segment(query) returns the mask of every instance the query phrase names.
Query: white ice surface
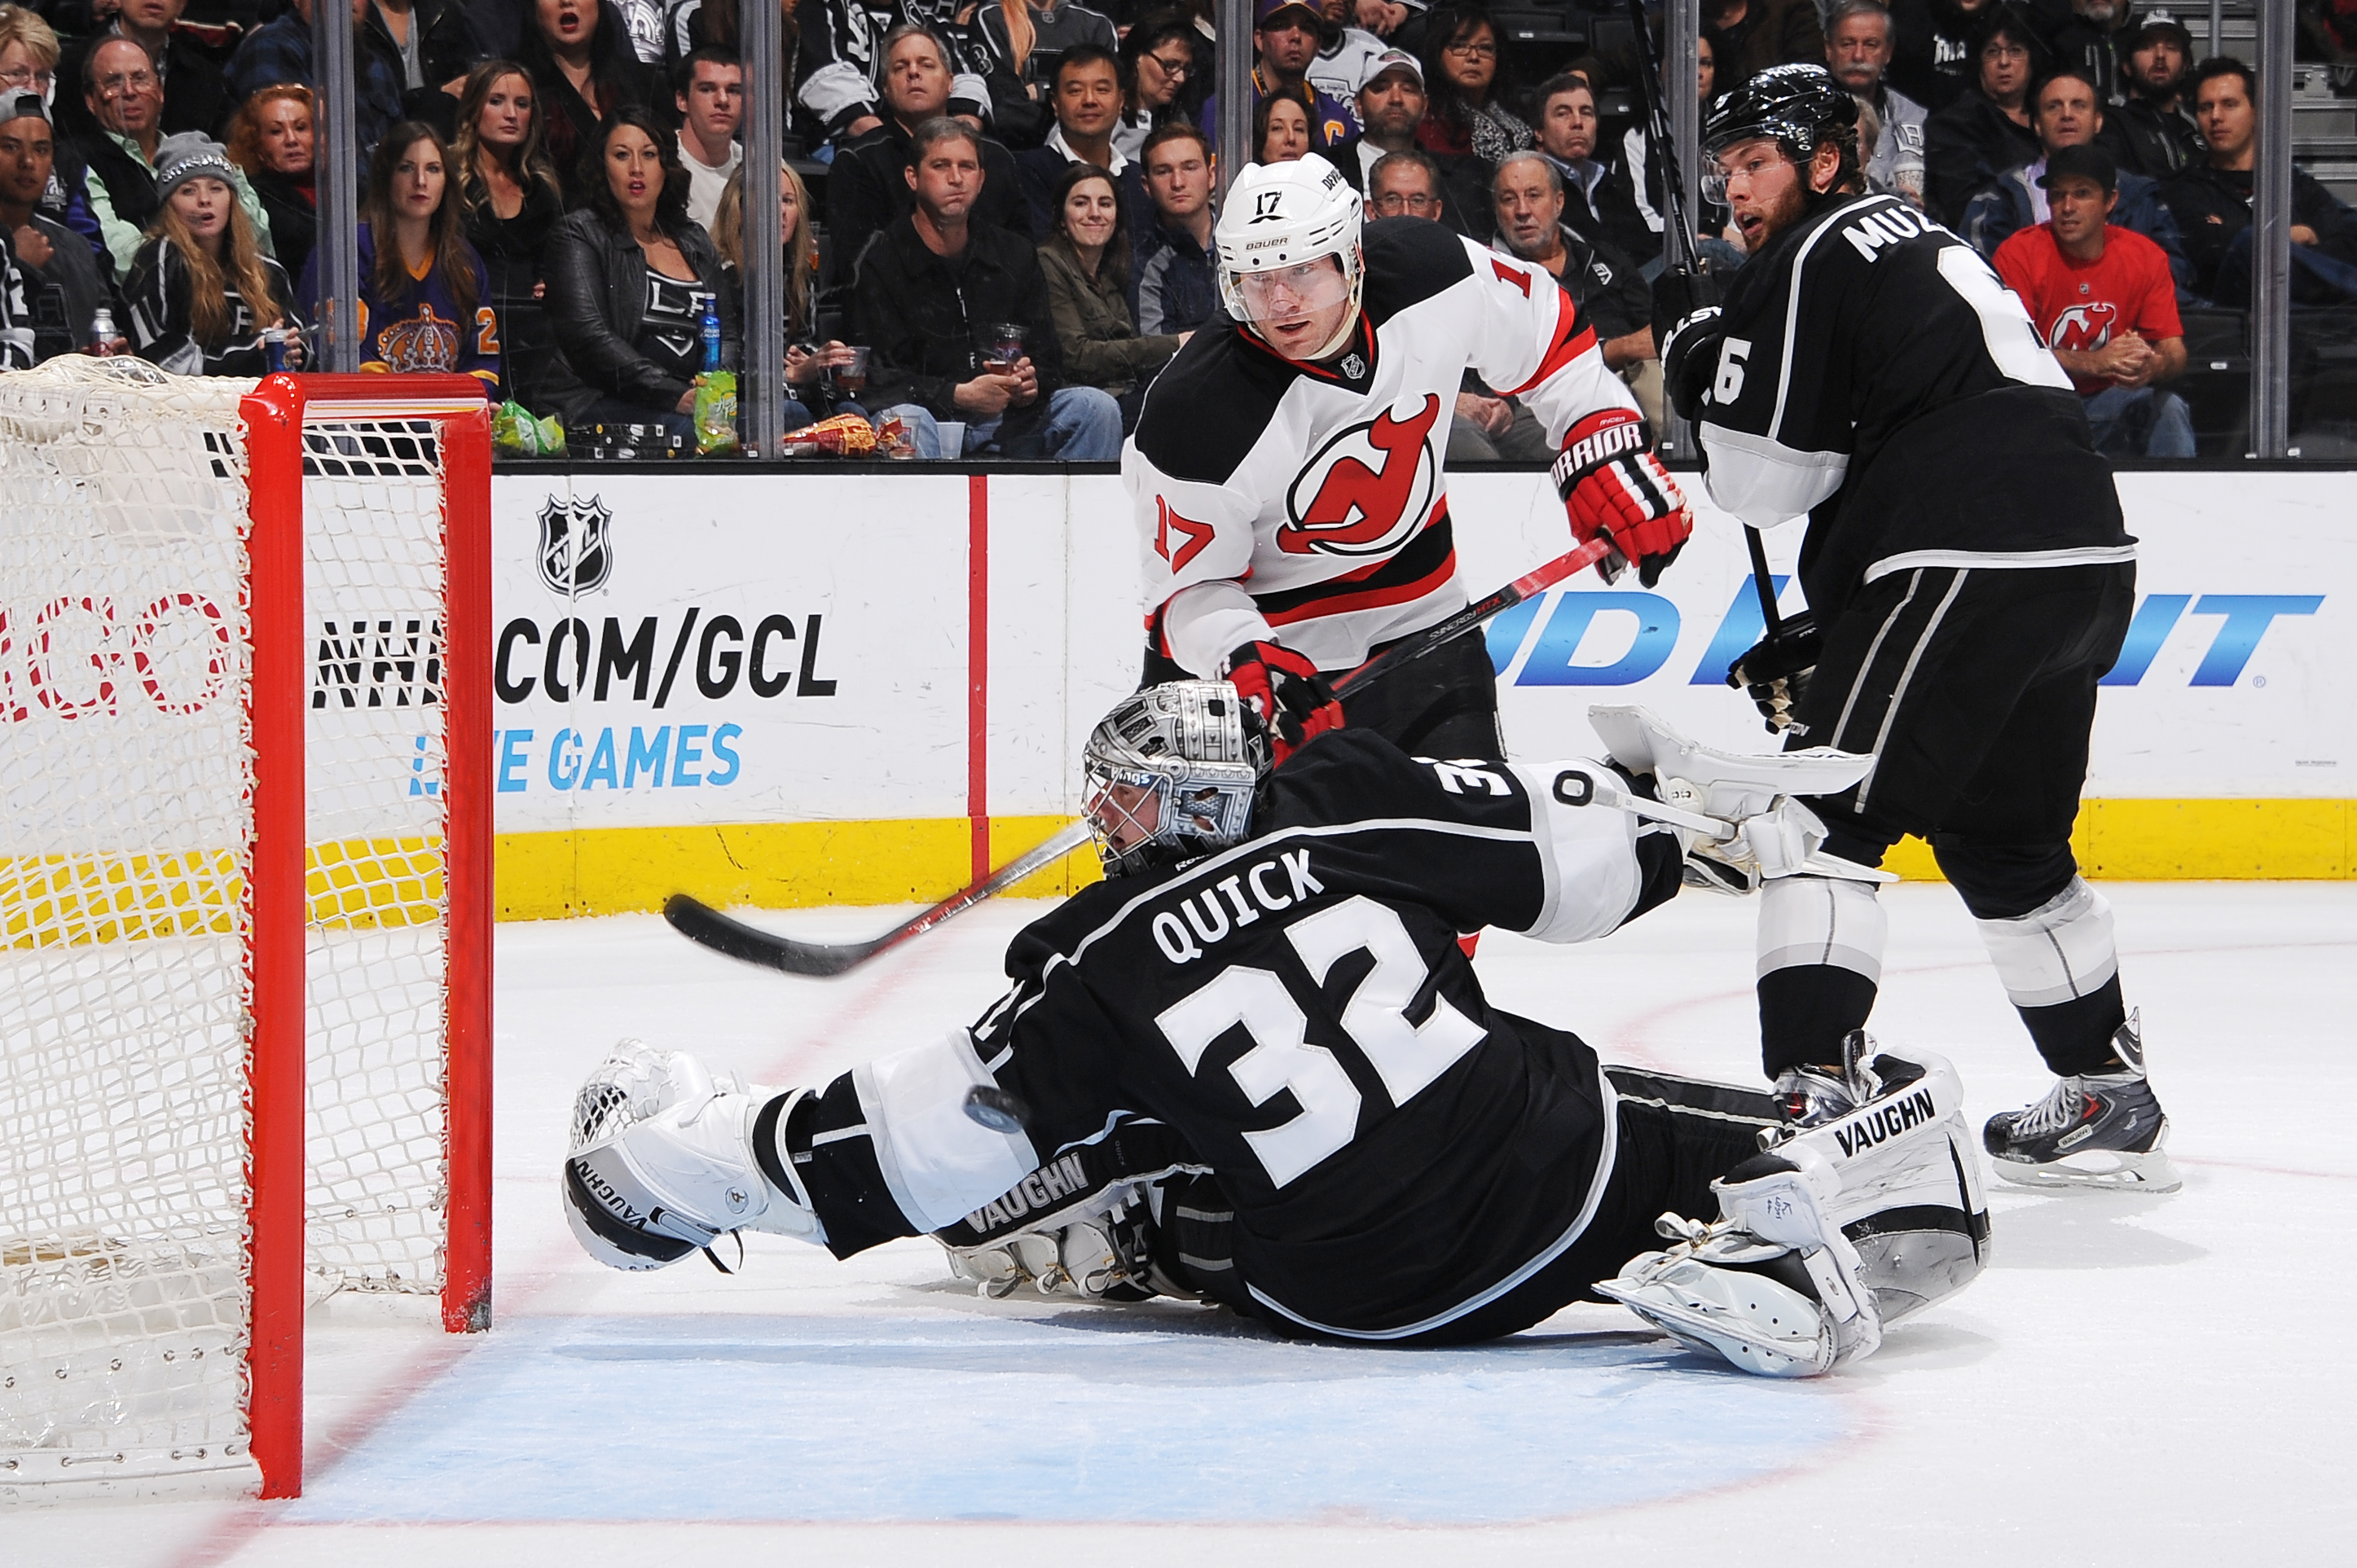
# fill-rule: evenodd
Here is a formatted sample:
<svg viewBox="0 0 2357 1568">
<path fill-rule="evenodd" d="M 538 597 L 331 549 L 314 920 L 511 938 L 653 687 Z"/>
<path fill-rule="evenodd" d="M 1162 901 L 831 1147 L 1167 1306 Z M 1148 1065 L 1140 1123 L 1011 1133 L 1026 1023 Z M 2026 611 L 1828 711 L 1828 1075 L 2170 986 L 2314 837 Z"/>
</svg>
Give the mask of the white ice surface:
<svg viewBox="0 0 2357 1568">
<path fill-rule="evenodd" d="M 981 1302 L 949 1284 L 931 1242 L 902 1242 L 842 1265 L 786 1240 L 754 1238 L 744 1274 L 725 1279 L 696 1259 L 649 1276 L 601 1271 L 569 1240 L 554 1187 L 566 1104 L 582 1072 L 619 1035 L 692 1047 L 769 1083 L 811 1082 L 977 1013 L 996 993 L 1004 941 L 1039 906 L 989 906 L 846 980 L 788 981 L 701 953 L 648 917 L 500 929 L 496 1327 L 482 1337 L 446 1338 L 422 1305 L 333 1298 L 310 1317 L 308 1492 L 299 1502 L 131 1504 L 0 1513 L 0 1563 L 21 1564 L 654 1564 L 1049 1561 L 1243 1563 L 1620 1561 L 2139 1563 L 2357 1562 L 2357 1498 L 2345 1425 L 2357 1389 L 2342 1343 L 2357 1285 L 2351 964 L 2357 956 L 2357 886 L 2113 885 L 2125 963 L 2188 1185 L 2175 1197 L 2029 1194 L 1994 1183 L 1996 1266 L 1962 1296 L 1894 1332 L 1881 1355 L 1846 1375 L 1796 1386 L 1715 1369 L 1607 1307 L 1577 1306 L 1515 1341 L 1449 1354 L 1293 1347 L 1182 1304 L 1126 1310 Z M 1478 964 L 1500 1004 L 1576 1028 L 1609 1058 L 1752 1082 L 1751 906 L 1695 896 L 1583 950 L 1486 937 Z M 1936 886 L 1887 889 L 1893 934 L 1878 1031 L 1955 1060 L 1975 1117 L 2028 1101 L 2047 1082 L 1951 892 Z M 864 936 L 893 918 L 872 908 L 763 917 L 797 931 Z"/>
</svg>

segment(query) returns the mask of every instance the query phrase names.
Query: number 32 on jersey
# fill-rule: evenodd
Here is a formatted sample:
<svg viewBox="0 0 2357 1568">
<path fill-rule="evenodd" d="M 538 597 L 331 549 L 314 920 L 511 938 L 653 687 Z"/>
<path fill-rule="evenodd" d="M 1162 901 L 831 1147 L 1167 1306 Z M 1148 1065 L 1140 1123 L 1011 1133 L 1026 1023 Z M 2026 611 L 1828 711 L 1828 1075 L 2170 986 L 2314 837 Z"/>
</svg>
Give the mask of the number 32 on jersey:
<svg viewBox="0 0 2357 1568">
<path fill-rule="evenodd" d="M 1307 1042 L 1308 1016 L 1276 972 L 1240 964 L 1230 968 L 1157 1015 L 1157 1025 L 1190 1075 L 1196 1075 L 1208 1047 L 1240 1025 L 1254 1043 L 1228 1069 L 1250 1104 L 1256 1107 L 1289 1089 L 1302 1110 L 1275 1128 L 1242 1133 L 1275 1187 L 1285 1186 L 1349 1144 L 1355 1135 L 1362 1095 L 1331 1049 Z M 1343 1005 L 1341 1028 L 1382 1081 L 1395 1108 L 1435 1081 L 1485 1037 L 1485 1030 L 1438 994 L 1425 1023 L 1411 1024 L 1405 1011 L 1429 976 L 1429 969 L 1396 911 L 1366 897 L 1353 897 L 1292 924 L 1285 933 L 1316 983 L 1322 984 L 1336 962 L 1353 952 L 1368 952 L 1375 964 Z"/>
</svg>

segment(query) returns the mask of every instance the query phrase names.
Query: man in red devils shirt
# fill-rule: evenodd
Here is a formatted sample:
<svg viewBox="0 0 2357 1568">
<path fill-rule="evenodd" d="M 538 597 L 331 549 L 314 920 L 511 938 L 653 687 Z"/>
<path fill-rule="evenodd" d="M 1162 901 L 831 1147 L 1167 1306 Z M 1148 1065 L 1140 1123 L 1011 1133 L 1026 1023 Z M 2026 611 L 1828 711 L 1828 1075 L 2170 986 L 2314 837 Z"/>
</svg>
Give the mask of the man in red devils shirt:
<svg viewBox="0 0 2357 1568">
<path fill-rule="evenodd" d="M 2197 452 L 2190 417 L 2182 401 L 2160 388 L 2183 374 L 2188 359 L 2170 268 L 2161 247 L 2141 234 L 2105 222 L 2118 202 L 2116 165 L 2104 149 L 2088 144 L 2054 152 L 2039 183 L 2049 191 L 2050 220 L 2016 232 L 1997 249 L 1993 265 L 2021 300 L 2038 330 L 2083 399 L 2097 450 L 2111 456 L 2193 458 Z"/>
<path fill-rule="evenodd" d="M 1471 244 L 1439 225 L 1402 218 L 1362 227 L 1358 194 L 1315 154 L 1297 162 L 1245 168 L 1230 194 L 1217 230 L 1222 293 L 1234 323 L 1200 330 L 1154 383 L 1122 462 L 1141 532 L 1149 639 L 1145 681 L 1224 676 L 1267 720 L 1278 760 L 1346 714 L 1323 679 L 1462 608 L 1442 467 L 1450 411 L 1466 369 L 1531 406 L 1562 452 L 1552 471 L 1578 542 L 1606 532 L 1651 586 L 1693 530 L 1688 502 L 1652 454 L 1649 430 L 1574 302 L 1545 273 Z M 1485 640 L 1477 631 L 1351 700 L 1349 723 L 1375 730 L 1411 753 L 1465 758 L 1502 756 Z"/>
</svg>

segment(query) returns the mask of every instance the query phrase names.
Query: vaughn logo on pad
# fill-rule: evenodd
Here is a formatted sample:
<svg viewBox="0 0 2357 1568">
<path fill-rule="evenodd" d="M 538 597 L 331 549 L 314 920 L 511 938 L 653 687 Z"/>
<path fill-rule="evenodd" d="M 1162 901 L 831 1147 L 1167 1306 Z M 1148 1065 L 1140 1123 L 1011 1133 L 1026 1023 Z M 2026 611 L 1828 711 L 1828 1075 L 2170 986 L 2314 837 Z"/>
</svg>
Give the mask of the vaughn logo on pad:
<svg viewBox="0 0 2357 1568">
<path fill-rule="evenodd" d="M 612 557 L 609 537 L 610 514 L 599 498 L 563 499 L 549 497 L 539 515 L 540 542 L 537 556 L 540 576 L 553 591 L 574 598 L 604 587 L 611 574 Z"/>
</svg>

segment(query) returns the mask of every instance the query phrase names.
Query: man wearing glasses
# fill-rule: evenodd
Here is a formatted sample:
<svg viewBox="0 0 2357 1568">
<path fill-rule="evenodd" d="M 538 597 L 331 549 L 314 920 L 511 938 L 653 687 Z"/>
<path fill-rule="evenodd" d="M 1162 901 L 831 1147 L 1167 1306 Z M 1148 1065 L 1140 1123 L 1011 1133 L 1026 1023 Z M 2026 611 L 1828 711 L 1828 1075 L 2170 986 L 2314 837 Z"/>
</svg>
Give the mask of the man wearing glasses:
<svg viewBox="0 0 2357 1568">
<path fill-rule="evenodd" d="M 158 124 L 160 136 L 193 131 L 213 135 L 234 105 L 221 68 L 175 30 L 188 0 L 124 0 L 108 29 L 68 49 L 59 68 L 68 82 L 81 78 L 98 44 L 108 39 L 126 39 L 141 46 L 147 54 L 159 88 Z M 95 139 L 94 116 L 70 94 L 57 106 L 61 130 L 87 143 Z"/>
<path fill-rule="evenodd" d="M 40 99 L 48 114 L 54 98 L 61 50 L 58 37 L 44 19 L 20 5 L 0 8 L 0 100 L 29 93 Z M 53 136 L 53 159 L 47 186 L 38 203 L 40 216 L 69 230 L 87 242 L 95 259 L 105 257 L 103 242 L 87 199 L 85 164 L 78 146 L 61 136 Z"/>
<path fill-rule="evenodd" d="M 2146 1079 L 2139 1023 L 2125 1004 L 2110 906 L 2078 873 L 2071 846 L 2100 680 L 2118 656 L 2135 599 L 2135 546 L 2072 383 L 2015 297 L 1971 248 L 1895 197 L 1860 196 L 1857 102 L 1822 66 L 1770 69 L 1714 104 L 1704 132 L 1709 183 L 1729 202 L 1751 255 L 1717 306 L 1680 274 L 1656 283 L 1656 323 L 1675 407 L 1697 424 L 1713 499 L 1757 528 L 1810 516 L 1800 571 L 1813 627 L 1792 621 L 1735 666 L 1789 746 L 1830 746 L 1877 759 L 1856 785 L 1804 801 L 1828 832 L 1822 849 L 1856 870 L 1768 880 L 1761 893 L 1757 977 L 1764 1063 L 1787 1121 L 1806 1127 L 1844 1114 L 1875 1093 L 1864 1026 L 1876 999 L 1887 928 L 1876 895 L 1883 856 L 1903 833 L 1925 838 L 1963 899 L 2024 1026 L 2058 1081 L 2039 1104 L 1990 1118 L 1983 1136 L 1999 1175 L 2024 1185 L 2167 1192 L 2179 1182 L 2163 1150 L 2168 1123 Z"/>
<path fill-rule="evenodd" d="M 164 89 L 145 47 L 128 38 L 101 38 L 83 59 L 83 103 L 98 128 L 88 143 L 90 207 L 119 276 L 127 275 L 145 230 L 160 207 L 154 162 L 163 137 L 160 121 L 165 101 Z M 269 222 L 243 173 L 232 173 L 238 198 L 266 254 L 271 251 Z"/>
</svg>

